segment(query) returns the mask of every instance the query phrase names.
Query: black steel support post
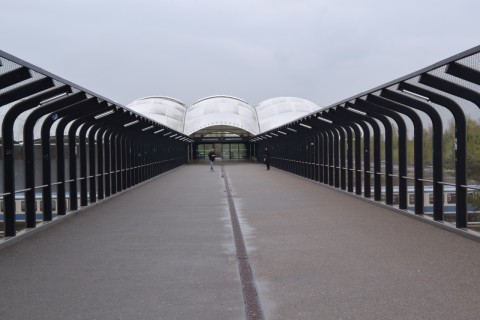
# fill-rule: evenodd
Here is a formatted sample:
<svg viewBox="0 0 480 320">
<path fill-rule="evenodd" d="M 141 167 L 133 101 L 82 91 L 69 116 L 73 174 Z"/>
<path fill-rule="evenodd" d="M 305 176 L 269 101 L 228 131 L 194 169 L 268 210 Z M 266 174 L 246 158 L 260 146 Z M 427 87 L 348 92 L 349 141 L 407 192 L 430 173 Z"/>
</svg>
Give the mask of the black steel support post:
<svg viewBox="0 0 480 320">
<path fill-rule="evenodd" d="M 122 180 L 123 184 L 121 190 L 124 190 L 131 187 L 133 185 L 132 176 L 131 174 L 133 165 L 132 162 L 132 155 L 134 151 L 132 148 L 131 137 L 125 136 L 125 138 L 123 142 L 123 146 L 124 152 L 121 156 L 122 157 L 123 171 L 123 175 Z"/>
<path fill-rule="evenodd" d="M 328 175 L 328 182 L 329 186 L 334 186 L 335 179 L 334 174 L 334 168 L 335 164 L 334 162 L 335 142 L 335 138 L 331 130 L 326 130 L 325 132 L 328 138 L 327 138 L 329 142 L 328 145 Z"/>
<path fill-rule="evenodd" d="M 361 171 L 362 173 L 361 164 L 361 157 L 362 153 L 361 142 L 362 133 L 359 126 L 354 118 L 346 117 L 344 115 L 337 112 L 340 108 L 336 108 L 335 110 L 331 109 L 326 113 L 322 116 L 333 121 L 350 127 L 353 131 L 355 135 L 354 143 L 355 163 L 355 168 L 353 169 L 355 173 L 355 194 L 360 195 L 362 194 L 362 178 Z"/>
<path fill-rule="evenodd" d="M 346 140 L 346 134 L 343 127 L 337 124 L 334 124 L 333 126 L 340 136 L 339 138 L 340 148 L 340 160 L 339 164 L 340 176 L 340 188 L 343 190 L 347 189 L 346 188 Z"/>
<path fill-rule="evenodd" d="M 391 110 L 383 105 L 376 104 L 385 102 L 382 100 L 375 103 L 371 101 L 371 96 L 368 96 L 366 101 L 370 107 L 374 108 L 378 108 L 378 111 L 391 118 L 396 123 L 398 130 L 398 173 L 399 195 L 399 208 L 403 210 L 407 209 L 407 181 L 405 177 L 407 176 L 407 127 L 405 121 L 401 115 L 397 112 Z"/>
<path fill-rule="evenodd" d="M 414 175 L 415 197 L 415 214 L 424 214 L 424 185 L 423 178 L 424 180 L 423 169 L 424 165 L 423 154 L 424 150 L 423 133 L 423 124 L 417 112 L 408 107 L 374 95 L 369 95 L 368 100 L 391 110 L 404 114 L 412 121 L 414 129 Z"/>
<path fill-rule="evenodd" d="M 42 193 L 43 209 L 44 221 L 51 221 L 53 217 L 52 206 L 52 187 L 51 166 L 50 143 L 50 128 L 54 121 L 58 120 L 58 117 L 56 113 L 51 113 L 45 120 L 42 125 L 41 130 L 42 158 L 42 182 L 43 186 Z"/>
<path fill-rule="evenodd" d="M 113 134 L 113 130 L 109 127 L 105 133 L 104 149 L 105 161 L 105 197 L 109 197 L 111 194 L 111 145 Z"/>
<path fill-rule="evenodd" d="M 70 178 L 69 187 L 69 204 L 70 210 L 78 210 L 78 188 L 77 183 L 78 179 L 77 168 L 77 159 L 78 151 L 76 142 L 76 131 L 83 123 L 81 118 L 74 121 L 71 125 L 68 132 L 68 144 L 69 174 L 69 180 Z"/>
<path fill-rule="evenodd" d="M 127 184 L 126 179 L 127 171 L 126 162 L 128 150 L 126 147 L 126 138 L 127 140 L 126 133 L 122 132 L 117 136 L 116 159 L 116 164 L 117 180 L 116 178 L 117 183 L 116 188 L 117 192 L 121 191 L 126 189 Z"/>
<path fill-rule="evenodd" d="M 14 167 L 14 146 L 13 125 L 19 113 L 37 106 L 40 102 L 51 96 L 51 91 L 46 94 L 40 94 L 20 102 L 11 108 L 5 115 L 2 124 L 3 163 L 3 189 L 5 194 L 3 199 L 4 207 L 4 231 L 6 237 L 16 236 L 15 180 L 14 177 L 15 172 Z M 19 87 L 19 88 L 8 91 L 0 95 L 0 107 L 10 103 L 40 92 L 54 86 L 52 79 L 45 78 Z"/>
<path fill-rule="evenodd" d="M 320 174 L 321 148 L 321 136 L 317 131 L 315 134 L 315 146 L 316 144 L 315 151 L 315 175 L 314 180 L 316 181 L 320 181 Z"/>
<path fill-rule="evenodd" d="M 16 223 L 15 212 L 15 189 L 14 174 L 15 170 L 14 165 L 14 138 L 13 129 L 15 121 L 20 114 L 37 106 L 43 101 L 57 95 L 69 91 L 68 87 L 63 86 L 56 88 L 50 89 L 45 92 L 36 95 L 30 98 L 24 100 L 12 106 L 6 113 L 3 119 L 2 124 L 3 163 L 4 191 L 5 195 L 4 200 L 5 211 L 4 215 L 5 231 L 5 236 L 14 236 L 16 233 L 15 221 Z M 35 194 L 34 183 L 30 183 L 34 178 L 34 171 L 30 176 L 26 175 L 25 187 L 26 215 L 26 224 L 27 228 L 34 228 L 36 223 L 35 214 Z M 32 147 L 27 151 L 25 144 L 23 148 L 25 153 L 28 152 L 33 155 L 33 142 Z"/>
<path fill-rule="evenodd" d="M 338 132 L 340 136 L 340 188 L 345 191 L 347 188 L 349 192 L 353 192 L 353 152 L 351 147 L 353 142 L 351 129 L 346 129 L 343 124 L 334 121 L 331 125 L 327 125 L 327 127 L 330 126 Z"/>
<path fill-rule="evenodd" d="M 337 112 L 346 118 L 354 121 L 357 125 L 361 127 L 363 134 L 363 155 L 364 191 L 364 197 L 369 198 L 371 197 L 371 168 L 370 145 L 370 129 L 366 122 L 365 117 L 361 115 L 351 111 L 345 108 L 338 108 Z"/>
<path fill-rule="evenodd" d="M 428 85 L 442 91 L 456 96 L 471 102 L 480 108 L 480 94 L 476 91 L 456 84 L 429 74 L 424 74 L 421 79 L 421 83 Z M 465 184 L 459 186 L 463 189 L 463 190 L 459 196 L 457 194 L 457 206 L 459 202 L 461 207 L 465 206 L 467 209 L 467 192 L 466 185 L 468 180 L 466 175 L 467 171 L 466 161 L 465 160 L 464 172 L 464 176 Z M 463 228 L 467 226 L 468 222 L 468 211 L 466 216 L 464 218 L 462 214 L 461 218 L 457 216 L 457 224 L 462 226 Z M 468 73 L 468 78 L 475 81 L 474 83 L 478 82 L 480 73 L 470 70 Z M 447 72 L 451 68 L 447 67 Z M 454 72 L 461 77 L 458 72 Z M 467 129 L 465 126 L 465 136 Z M 464 199 L 465 203 L 463 204 Z"/>
<path fill-rule="evenodd" d="M 324 181 L 324 169 L 323 171 L 324 163 L 324 148 L 325 142 L 323 132 L 320 128 L 316 128 L 316 132 L 318 136 L 318 140 L 319 144 L 318 149 L 318 181 L 321 183 L 325 182 Z"/>
<path fill-rule="evenodd" d="M 309 133 L 307 141 L 308 147 L 308 152 L 307 157 L 308 155 L 307 163 L 308 173 L 307 177 L 311 180 L 314 180 L 315 170 L 315 153 L 316 151 L 315 138 L 313 130 L 311 130 L 310 135 Z"/>
<path fill-rule="evenodd" d="M 455 183 L 456 187 L 456 226 L 459 228 L 466 228 L 468 223 L 467 218 L 467 190 L 462 186 L 466 185 L 466 117 L 461 107 L 453 100 L 442 95 L 420 87 L 407 83 L 402 83 L 400 88 L 428 98 L 434 103 L 441 105 L 448 109 L 452 114 L 455 120 L 456 156 L 456 162 L 455 166 L 456 172 L 456 179 Z M 423 75 L 420 79 L 420 83 L 433 87 L 436 85 L 433 81 L 429 81 L 428 77 L 423 80 Z"/>
<path fill-rule="evenodd" d="M 25 167 L 26 177 L 30 177 L 27 181 L 28 188 L 34 188 L 35 184 L 34 178 L 35 172 L 34 153 L 33 155 L 34 145 L 34 126 L 42 117 L 53 112 L 56 112 L 62 109 L 86 99 L 86 95 L 82 92 L 78 92 L 52 101 L 32 111 L 25 121 L 24 128 L 24 142 L 26 151 L 30 150 L 31 152 L 26 152 L 25 157 Z M 27 205 L 27 219 L 34 220 L 35 212 L 33 205 L 30 209 Z M 32 194 L 26 194 L 27 203 L 29 199 L 33 203 L 35 200 L 35 195 L 32 191 Z"/>
<path fill-rule="evenodd" d="M 331 144 L 330 137 L 327 131 L 326 130 L 322 132 L 324 144 L 323 145 L 323 183 L 325 184 L 329 184 L 330 177 L 329 174 L 329 145 Z"/>
<path fill-rule="evenodd" d="M 334 144 L 333 143 L 334 151 L 333 149 L 334 155 L 333 163 L 334 175 L 334 184 L 335 188 L 339 188 L 340 186 L 340 166 L 339 168 L 340 162 L 340 139 L 338 131 L 334 128 L 331 128 L 330 132 L 332 133 L 332 136 Z"/>
<path fill-rule="evenodd" d="M 393 138 L 393 131 L 392 126 L 389 119 L 382 113 L 382 108 L 364 100 L 356 100 L 356 108 L 361 111 L 368 112 L 369 116 L 376 119 L 382 123 L 384 128 L 385 134 L 385 149 L 384 153 L 385 159 L 385 202 L 389 205 L 393 205 Z M 379 176 L 378 172 L 379 171 L 375 170 L 378 176 Z"/>
<path fill-rule="evenodd" d="M 444 218 L 444 205 L 443 207 L 444 191 L 443 184 L 439 183 L 443 181 L 443 125 L 442 120 L 438 112 L 431 105 L 400 93 L 386 89 L 381 91 L 381 96 L 392 101 L 402 104 L 421 111 L 427 114 L 432 122 L 433 140 L 432 155 L 434 160 L 432 164 L 433 168 L 433 218 L 437 221 L 442 221 Z"/>
<path fill-rule="evenodd" d="M 380 155 L 381 149 L 380 145 L 381 135 L 381 131 L 378 122 L 371 117 L 366 111 L 365 116 L 361 116 L 361 119 L 368 123 L 373 130 L 373 143 L 374 153 L 373 151 L 374 159 L 374 168 L 373 172 L 374 182 L 374 201 L 381 201 L 381 166 L 381 153 Z M 360 104 L 365 100 L 356 99 L 352 107 L 358 110 L 358 104 Z M 346 105 L 352 106 L 350 103 Z"/>
<path fill-rule="evenodd" d="M 88 135 L 88 152 L 89 158 L 88 156 L 89 161 L 88 162 L 89 166 L 88 177 L 87 177 L 89 188 L 89 202 L 94 204 L 97 200 L 97 193 L 96 176 L 97 172 L 96 165 L 96 146 L 95 148 L 96 140 L 96 135 L 99 129 L 100 125 L 96 123 L 90 129 Z"/>
<path fill-rule="evenodd" d="M 65 166 L 64 135 L 65 129 L 68 124 L 77 119 L 93 113 L 99 109 L 107 106 L 105 103 L 101 106 L 96 98 L 90 98 L 83 101 L 76 103 L 57 111 L 57 115 L 60 119 L 57 126 L 56 131 L 57 164 L 57 215 L 64 215 L 67 210 L 66 205 L 67 201 L 66 196 L 66 189 Z M 76 160 L 75 158 L 68 162 L 76 168 L 75 164 Z M 68 193 L 69 199 L 71 199 L 71 192 Z"/>
<path fill-rule="evenodd" d="M 97 133 L 97 183 L 98 189 L 97 194 L 98 194 L 97 198 L 100 200 L 104 199 L 105 195 L 104 193 L 105 191 L 105 161 L 104 146 L 105 134 L 106 128 L 102 126 Z"/>
<path fill-rule="evenodd" d="M 119 175 L 118 168 L 118 164 L 119 166 L 118 159 L 118 148 L 120 148 L 121 133 L 119 131 L 115 131 L 112 136 L 111 147 L 111 173 L 112 171 L 111 178 L 111 191 L 112 195 L 117 193 L 117 178 L 122 177 Z"/>
<path fill-rule="evenodd" d="M 88 206 L 88 173 L 87 168 L 88 170 L 88 164 L 90 160 L 88 154 L 87 142 L 87 138 L 88 130 L 94 126 L 95 121 L 89 121 L 83 124 L 79 132 L 79 138 L 80 160 L 80 206 Z"/>
<path fill-rule="evenodd" d="M 64 215 L 66 212 L 66 199 L 65 192 L 66 194 L 65 181 L 66 181 L 65 176 L 65 153 L 64 146 L 65 142 L 64 135 L 65 128 L 69 120 L 63 121 L 68 118 L 66 117 L 59 121 L 56 130 L 56 147 L 57 179 L 57 215 Z"/>
</svg>

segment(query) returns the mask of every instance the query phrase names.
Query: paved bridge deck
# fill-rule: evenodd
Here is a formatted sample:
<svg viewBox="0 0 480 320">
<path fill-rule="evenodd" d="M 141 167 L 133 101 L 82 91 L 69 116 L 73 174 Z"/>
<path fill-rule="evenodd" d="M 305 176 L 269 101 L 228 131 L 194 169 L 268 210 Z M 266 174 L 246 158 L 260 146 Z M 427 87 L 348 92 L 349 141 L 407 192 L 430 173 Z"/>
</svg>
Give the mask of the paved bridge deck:
<svg viewBox="0 0 480 320">
<path fill-rule="evenodd" d="M 0 319 L 245 319 L 246 309 L 242 294 L 242 281 L 239 270 L 239 260 L 249 262 L 261 312 L 266 319 L 479 319 L 480 313 L 480 243 L 321 185 L 275 169 L 268 171 L 261 165 L 241 163 L 224 163 L 224 171 L 229 183 L 227 188 L 218 162 L 216 172 L 210 173 L 207 164 L 194 164 L 181 167 L 96 206 L 78 213 L 17 243 L 0 249 Z M 238 216 L 248 259 L 237 259 L 230 212 L 234 210 Z"/>
</svg>

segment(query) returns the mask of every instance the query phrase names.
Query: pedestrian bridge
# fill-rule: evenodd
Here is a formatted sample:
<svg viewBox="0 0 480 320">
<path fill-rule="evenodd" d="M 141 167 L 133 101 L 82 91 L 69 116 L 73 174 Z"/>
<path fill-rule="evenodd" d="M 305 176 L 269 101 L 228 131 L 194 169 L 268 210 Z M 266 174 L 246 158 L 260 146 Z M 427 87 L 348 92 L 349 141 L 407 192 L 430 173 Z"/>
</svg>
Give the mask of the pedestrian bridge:
<svg viewBox="0 0 480 320">
<path fill-rule="evenodd" d="M 157 121 L 0 50 L 0 163 L 2 184 L 0 188 L 0 318 L 7 319 L 463 319 L 479 318 L 479 289 L 480 162 L 480 45 L 375 88 L 280 125 L 276 121 L 284 118 L 288 105 L 277 99 L 257 109 L 241 101 L 241 110 L 223 95 L 198 101 L 199 119 L 208 120 L 205 111 L 217 111 L 215 121 L 203 122 L 196 133 L 175 130 L 166 123 Z M 210 172 L 208 164 L 199 160 L 211 143 L 221 148 L 219 155 L 237 160 L 218 161 L 216 172 Z M 237 123 L 246 109 L 251 117 L 262 110 L 267 114 L 258 119 L 258 131 L 250 132 Z M 270 150 L 272 171 L 257 163 L 263 158 L 266 148 Z M 233 127 L 229 137 L 217 131 Z M 236 121 L 220 116 L 226 110 Z"/>
<path fill-rule="evenodd" d="M 0 250 L 0 270 L 2 281 L 0 288 L 0 316 L 5 319 L 294 319 L 478 319 L 480 300 L 480 245 L 475 231 L 467 231 L 447 222 L 439 222 L 397 209 L 273 168 L 267 172 L 262 164 L 218 161 L 212 174 L 206 161 L 184 165 L 84 209 L 75 211 L 4 241 Z"/>
</svg>

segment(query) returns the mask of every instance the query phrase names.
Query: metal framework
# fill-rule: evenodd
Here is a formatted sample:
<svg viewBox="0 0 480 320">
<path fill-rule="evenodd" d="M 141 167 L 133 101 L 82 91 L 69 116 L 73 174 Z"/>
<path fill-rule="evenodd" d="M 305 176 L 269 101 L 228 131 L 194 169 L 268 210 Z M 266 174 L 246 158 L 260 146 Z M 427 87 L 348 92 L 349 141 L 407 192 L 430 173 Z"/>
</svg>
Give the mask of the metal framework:
<svg viewBox="0 0 480 320">
<path fill-rule="evenodd" d="M 261 159 L 265 146 L 270 149 L 272 166 L 306 178 L 411 212 L 417 215 L 431 216 L 434 221 L 453 221 L 458 229 L 479 224 L 480 196 L 480 139 L 480 45 L 413 73 L 352 97 L 286 124 L 250 138 L 255 155 Z"/>
<path fill-rule="evenodd" d="M 0 190 L 1 211 L 0 216 L 5 237 L 13 237 L 21 227 L 35 228 L 38 221 L 50 221 L 66 213 L 96 202 L 188 162 L 192 140 L 187 136 L 139 114 L 117 103 L 92 92 L 4 52 L 0 50 L 0 114 L 1 136 L 0 144 L 3 184 Z"/>
<path fill-rule="evenodd" d="M 458 229 L 480 224 L 480 126 L 480 45 L 428 67 L 357 95 L 250 138 L 249 154 L 261 158 L 264 147 L 270 148 L 272 166 L 315 181 L 422 216 L 428 215 L 435 221 L 453 221 Z M 0 50 L 0 123 L 1 127 L 0 156 L 3 184 L 0 190 L 0 222 L 6 237 L 15 236 L 20 227 L 35 228 L 39 221 L 48 221 L 113 195 L 187 162 L 192 152 L 192 138 L 114 102 L 8 54 Z"/>
</svg>

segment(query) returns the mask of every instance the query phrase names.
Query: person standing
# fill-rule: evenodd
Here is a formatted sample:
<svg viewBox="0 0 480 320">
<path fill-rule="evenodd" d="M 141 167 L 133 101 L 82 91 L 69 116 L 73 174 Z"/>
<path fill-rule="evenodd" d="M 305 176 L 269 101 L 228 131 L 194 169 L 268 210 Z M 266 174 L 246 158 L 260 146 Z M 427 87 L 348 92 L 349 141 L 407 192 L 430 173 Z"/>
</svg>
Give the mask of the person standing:
<svg viewBox="0 0 480 320">
<path fill-rule="evenodd" d="M 212 172 L 216 171 L 214 169 L 215 157 L 216 159 L 215 149 L 213 148 L 212 147 L 209 153 L 208 152 L 208 157 L 210 161 L 210 171 Z"/>
<path fill-rule="evenodd" d="M 264 161 L 266 165 L 268 171 L 269 169 L 270 171 L 270 153 L 267 146 L 266 148 L 265 146 L 264 155 Z"/>
</svg>

